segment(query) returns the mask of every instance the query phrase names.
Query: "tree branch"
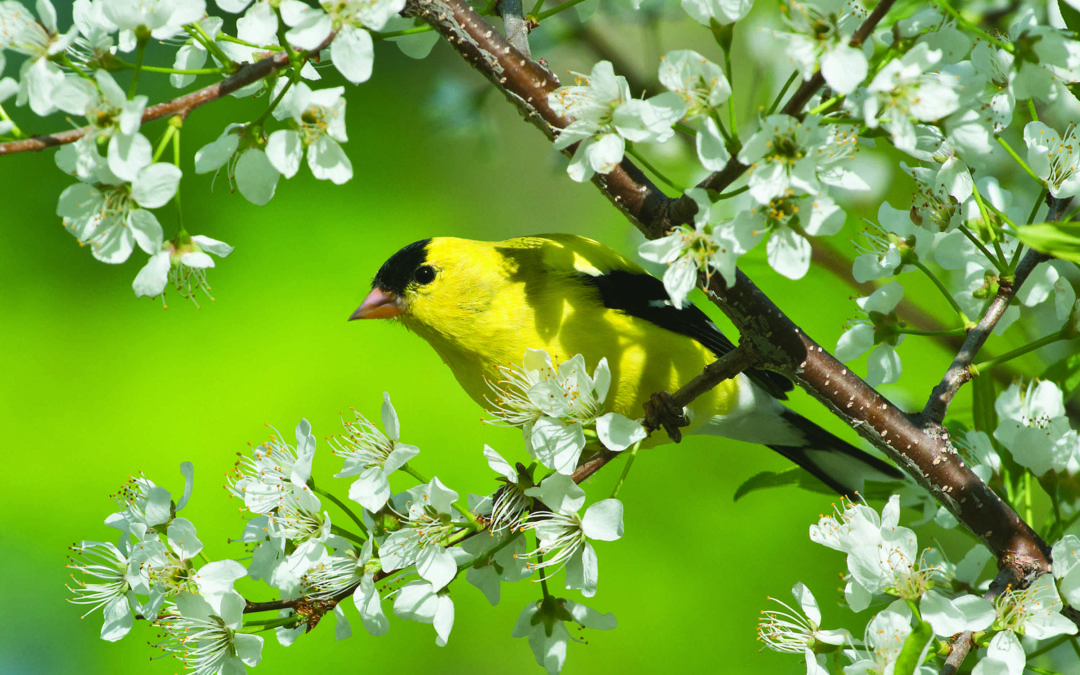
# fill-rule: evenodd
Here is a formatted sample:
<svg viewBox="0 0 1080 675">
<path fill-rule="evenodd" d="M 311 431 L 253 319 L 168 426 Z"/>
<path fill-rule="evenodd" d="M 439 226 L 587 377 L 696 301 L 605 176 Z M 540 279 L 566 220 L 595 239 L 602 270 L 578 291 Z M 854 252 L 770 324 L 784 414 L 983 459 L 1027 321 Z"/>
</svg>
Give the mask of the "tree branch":
<svg viewBox="0 0 1080 675">
<path fill-rule="evenodd" d="M 999 290 L 976 327 L 969 331 L 967 338 L 939 384 L 935 386 L 922 412 L 922 417 L 930 423 L 941 424 L 952 400 L 958 390 L 974 376 L 970 368 L 973 360 L 1032 271 L 1041 263 L 1051 258 L 1049 256 L 1030 249 L 1019 263 L 1012 280 L 1000 280 Z M 1047 221 L 1057 221 L 1063 216 L 1071 199 L 1060 200 L 1048 195 L 1047 200 L 1050 207 Z"/>
<path fill-rule="evenodd" d="M 710 298 L 729 316 L 764 364 L 789 376 L 912 475 L 991 549 L 1001 569 L 1008 568 L 1019 578 L 1029 579 L 1049 569 L 1049 549 L 1033 530 L 965 465 L 949 442 L 947 432 L 937 424 L 924 425 L 894 406 L 806 335 L 739 270 L 735 286 L 725 289 L 720 275 L 713 275 L 709 287 Z M 403 13 L 419 17 L 433 25 L 463 57 L 499 88 L 524 116 L 550 138 L 568 122 L 551 111 L 546 97 L 558 84 L 549 71 L 523 57 L 461 0 L 409 0 Z M 665 195 L 625 158 L 617 169 L 592 181 L 650 239 L 662 235 L 672 222 L 688 222 L 693 213 Z M 859 29 L 858 35 L 868 36 L 894 0 L 884 0 Z M 728 185 L 742 172 L 732 163 L 705 183 L 711 187 Z M 577 470 L 588 476 L 612 458 L 601 454 Z M 795 94 L 805 101 L 810 81 Z M 784 112 L 793 112 L 794 104 L 789 101 Z"/>
<path fill-rule="evenodd" d="M 232 76 L 224 80 L 168 102 L 152 106 L 145 110 L 142 117 L 142 123 L 176 115 L 186 117 L 194 109 L 223 97 L 288 66 L 289 60 L 287 51 L 278 51 L 262 59 L 243 66 Z M 40 151 L 48 148 L 75 142 L 87 134 L 92 127 L 88 126 L 82 128 L 41 136 L 35 136 L 29 139 L 0 143 L 0 156 L 23 152 Z M 333 40 L 336 31 L 326 39 L 323 44 L 310 52 L 316 54 Z"/>
<path fill-rule="evenodd" d="M 804 106 L 824 84 L 824 79 L 819 69 L 796 90 L 781 110 L 783 114 L 802 118 Z M 722 170 L 709 175 L 696 186 L 722 193 L 749 168 L 733 156 Z M 865 41 L 897 0 L 882 0 L 855 32 L 849 44 L 858 47 Z M 675 226 L 691 222 L 696 212 L 696 203 L 684 194 L 672 208 L 669 222 L 663 223 L 663 228 L 660 233 L 649 238 L 655 238 Z"/>
<path fill-rule="evenodd" d="M 1001 280 L 998 292 L 976 327 L 972 329 L 939 384 L 935 386 L 922 412 L 923 419 L 940 425 L 954 396 L 961 386 L 971 380 L 974 376 L 970 367 L 975 356 L 982 347 L 1027 278 L 1037 265 L 1049 259 L 1050 256 L 1029 250 L 1019 264 L 1013 281 Z"/>
</svg>

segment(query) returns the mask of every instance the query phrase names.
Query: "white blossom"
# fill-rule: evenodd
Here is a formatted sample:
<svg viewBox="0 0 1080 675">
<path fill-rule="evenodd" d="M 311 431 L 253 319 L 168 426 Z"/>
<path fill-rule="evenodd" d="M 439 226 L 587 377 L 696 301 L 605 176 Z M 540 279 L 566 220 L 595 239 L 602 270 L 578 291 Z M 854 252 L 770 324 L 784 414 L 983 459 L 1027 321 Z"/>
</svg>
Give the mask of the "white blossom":
<svg viewBox="0 0 1080 675">
<path fill-rule="evenodd" d="M 663 142 L 673 136 L 672 125 L 685 115 L 686 106 L 676 93 L 666 92 L 647 100 L 632 99 L 625 77 L 615 75 L 612 64 L 602 60 L 594 66 L 590 75 L 575 74 L 576 81 L 574 85 L 560 87 L 548 95 L 548 102 L 554 112 L 573 120 L 559 134 L 554 143 L 556 149 L 563 149 L 578 143 L 568 168 L 568 175 L 577 182 L 588 180 L 595 173 L 610 173 L 622 159 L 626 140 L 634 142 Z"/>
<path fill-rule="evenodd" d="M 201 235 L 179 237 L 164 243 L 160 252 L 153 255 L 137 275 L 133 283 L 133 288 L 137 297 L 147 296 L 154 297 L 163 293 L 168 285 L 174 285 L 179 295 L 191 299 L 198 308 L 198 302 L 195 297 L 195 290 L 202 290 L 213 300 L 206 277 L 206 270 L 215 266 L 211 253 L 220 257 L 227 257 L 234 249 L 229 244 Z"/>
<path fill-rule="evenodd" d="M 681 225 L 663 237 L 642 243 L 638 250 L 639 256 L 648 261 L 667 264 L 668 268 L 663 275 L 663 283 L 675 307 L 684 307 L 687 296 L 697 285 L 699 271 L 704 272 L 707 278 L 715 271 L 720 273 L 728 285 L 735 283 L 736 260 L 744 251 L 737 239 L 731 223 L 713 223 L 712 206 L 705 191 L 699 188 L 692 188 L 685 194 L 697 204 L 693 225 Z"/>
<path fill-rule="evenodd" d="M 297 172 L 306 150 L 308 166 L 316 178 L 330 181 L 340 185 L 352 179 L 352 164 L 338 143 L 348 141 L 345 126 L 345 103 L 343 86 L 313 91 L 304 82 L 299 82 L 287 93 L 272 114 L 278 120 L 288 119 L 292 128 L 273 131 L 267 142 L 266 155 L 273 167 L 287 178 L 292 178 Z"/>
</svg>

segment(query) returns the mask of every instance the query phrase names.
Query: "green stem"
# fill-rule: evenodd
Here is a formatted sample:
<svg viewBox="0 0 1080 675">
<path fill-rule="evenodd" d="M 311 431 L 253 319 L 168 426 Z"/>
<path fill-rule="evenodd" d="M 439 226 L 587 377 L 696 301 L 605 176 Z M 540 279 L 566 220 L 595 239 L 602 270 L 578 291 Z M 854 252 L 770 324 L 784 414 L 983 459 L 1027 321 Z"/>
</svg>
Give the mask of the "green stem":
<svg viewBox="0 0 1080 675">
<path fill-rule="evenodd" d="M 915 261 L 913 265 L 925 274 L 939 290 L 956 313 L 966 325 L 969 321 L 962 309 L 942 282 L 934 275 L 932 271 L 919 261 Z"/>
<path fill-rule="evenodd" d="M 150 66 L 145 65 L 141 67 L 142 71 L 147 72 L 169 74 L 192 75 L 223 74 L 227 71 L 221 68 L 182 69 L 162 67 Z"/>
<path fill-rule="evenodd" d="M 929 337 L 943 337 L 962 336 L 966 335 L 967 331 L 966 329 L 961 327 L 956 329 L 937 331 L 926 331 L 902 328 L 898 329 L 898 332 L 909 335 Z"/>
<path fill-rule="evenodd" d="M 25 138 L 26 134 L 20 129 L 8 115 L 2 105 L 0 105 L 0 120 L 9 122 L 13 125 L 9 133 L 13 138 L 18 139 Z"/>
<path fill-rule="evenodd" d="M 1024 472 L 1025 494 L 1024 500 L 1025 510 L 1025 515 L 1024 515 L 1026 522 L 1034 522 L 1032 511 L 1032 473 L 1029 471 Z"/>
<path fill-rule="evenodd" d="M 248 620 L 245 616 L 244 627 L 237 632 L 248 634 L 260 632 L 279 627 L 290 627 L 295 625 L 303 619 L 297 615 L 291 615 L 262 620 Z"/>
<path fill-rule="evenodd" d="M 683 122 L 678 122 L 673 125 L 673 130 L 688 138 L 695 139 L 698 132 Z"/>
<path fill-rule="evenodd" d="M 185 31 L 197 41 L 221 63 L 227 66 L 231 65 L 232 61 L 228 56 L 204 30 L 198 23 L 194 23 L 184 25 Z"/>
<path fill-rule="evenodd" d="M 83 78 L 94 82 L 94 76 L 90 73 L 86 72 L 83 68 L 70 59 L 66 52 L 62 54 L 62 61 L 64 65 L 71 69 Z"/>
<path fill-rule="evenodd" d="M 843 95 L 836 95 L 823 102 L 818 106 L 808 112 L 809 115 L 819 116 L 827 109 L 843 99 Z"/>
<path fill-rule="evenodd" d="M 1045 184 L 1045 182 L 1040 178 L 1034 172 L 1027 164 L 1011 147 L 1001 136 L 997 136 L 996 140 L 1029 176 L 1041 184 Z"/>
<path fill-rule="evenodd" d="M 1061 332 L 1057 332 L 1043 337 L 1026 345 L 983 362 L 970 366 L 976 374 L 984 370 L 995 366 L 1041 348 L 1058 341 L 1069 339 L 1063 336 Z"/>
<path fill-rule="evenodd" d="M 992 222 L 987 208 L 977 187 L 973 181 L 972 185 L 973 195 L 982 218 L 988 228 Z"/>
<path fill-rule="evenodd" d="M 717 110 L 713 109 L 710 113 L 711 117 L 716 124 L 717 128 L 725 142 L 725 147 L 729 148 L 729 153 L 735 144 L 735 140 L 732 135 L 727 129 L 725 123 L 721 120 Z"/>
<path fill-rule="evenodd" d="M 998 260 L 996 256 L 989 251 L 975 235 L 966 226 L 962 225 L 957 229 L 966 236 L 971 242 L 983 255 L 989 262 L 993 264 L 998 273 L 1003 276 L 1009 274 L 1009 269 L 1004 265 L 1004 261 Z"/>
<path fill-rule="evenodd" d="M 133 67 L 133 74 L 131 83 L 129 87 L 128 100 L 133 100 L 136 94 L 139 77 L 142 66 L 146 45 L 149 38 L 139 38 L 137 44 L 136 61 Z"/>
<path fill-rule="evenodd" d="M 662 182 L 681 193 L 686 190 L 669 179 L 632 147 L 628 146 L 626 149 L 626 154 L 632 157 Z"/>
<path fill-rule="evenodd" d="M 169 124 L 158 145 L 154 152 L 152 160 L 156 163 L 158 161 L 168 145 L 172 141 L 173 137 L 177 132 L 177 127 L 171 124 Z"/>
<path fill-rule="evenodd" d="M 372 34 L 375 42 L 379 42 L 387 39 L 430 32 L 434 29 L 429 25 L 422 26 L 399 30 Z"/>
<path fill-rule="evenodd" d="M 517 540 L 518 536 L 525 536 L 518 532 L 514 532 L 504 537 L 502 541 L 492 548 L 479 555 L 468 562 L 458 566 L 458 571 L 468 568 L 477 562 L 482 559 L 490 558 L 510 544 Z"/>
<path fill-rule="evenodd" d="M 253 124 L 254 128 L 263 126 L 270 115 L 277 107 L 294 84 L 296 80 L 290 77 L 286 82 L 279 93 L 267 108 Z M 299 69 L 294 72 L 298 73 Z"/>
<path fill-rule="evenodd" d="M 731 198 L 743 193 L 749 190 L 749 186 L 747 185 L 742 187 L 723 193 L 717 196 L 717 201 Z"/>
<path fill-rule="evenodd" d="M 331 532 L 335 534 L 351 541 L 361 547 L 366 543 L 366 539 L 361 537 L 360 536 L 337 525 L 331 524 Z"/>
<path fill-rule="evenodd" d="M 317 494 L 326 498 L 340 508 L 356 524 L 363 534 L 365 540 L 369 534 L 366 526 L 361 518 L 355 514 L 353 510 L 346 504 L 332 493 L 317 487 L 312 487 L 313 491 Z"/>
<path fill-rule="evenodd" d="M 639 441 L 632 446 L 628 452 L 628 457 L 622 472 L 615 485 L 611 494 L 611 498 L 616 498 L 624 484 L 634 461 L 637 453 L 643 441 Z"/>
<path fill-rule="evenodd" d="M 968 31 L 977 35 L 982 39 L 1006 51 L 1011 54 L 1015 53 L 1015 46 L 1010 43 L 1004 42 L 1000 40 L 966 19 L 960 12 L 955 9 L 945 0 L 933 0 L 935 4 L 946 13 L 953 17 L 956 22 Z"/>
<path fill-rule="evenodd" d="M 1029 114 L 1031 117 L 1032 121 L 1039 121 L 1037 110 L 1033 99 L 1027 99 L 1027 105 Z"/>
<path fill-rule="evenodd" d="M 1060 671 L 1051 670 L 1038 667 L 1027 664 L 1024 668 L 1038 675 L 1061 675 Z"/>
<path fill-rule="evenodd" d="M 261 45 L 253 43 L 223 33 L 218 35 L 217 40 L 218 41 L 228 42 L 264 51 L 281 51 L 285 48 L 277 45 Z"/>
<path fill-rule="evenodd" d="M 476 532 L 484 529 L 484 525 L 480 523 L 475 514 L 469 509 L 467 505 L 461 505 L 459 500 L 451 504 L 452 508 L 464 517 L 468 522 L 471 532 Z"/>
<path fill-rule="evenodd" d="M 586 0 L 569 0 L 569 1 L 541 13 L 537 15 L 538 20 L 543 20 L 584 2 Z"/>
<path fill-rule="evenodd" d="M 169 119 L 169 127 L 175 130 L 173 134 L 173 163 L 177 168 L 181 168 L 181 154 L 180 147 L 181 135 L 180 131 L 183 124 L 183 119 L 180 115 L 175 115 Z M 173 198 L 177 214 L 177 221 L 179 225 L 178 237 L 187 237 L 188 234 L 183 224 L 183 215 L 181 207 L 181 191 L 179 183 Z"/>
<path fill-rule="evenodd" d="M 477 522 L 475 527 L 463 527 L 447 536 L 447 547 L 455 546 L 466 538 L 482 530 L 484 526 Z M 454 508 L 460 510 L 456 504 L 453 504 Z"/>
<path fill-rule="evenodd" d="M 731 136 L 736 139 L 738 138 L 734 86 L 733 73 L 731 59 L 731 49 L 724 49 L 724 67 L 729 85 L 731 88 L 732 93 L 726 102 L 729 114 L 729 125 Z"/>
<path fill-rule="evenodd" d="M 550 597 L 550 593 L 546 581 L 546 575 L 541 575 L 540 580 L 541 586 L 544 598 Z M 539 548 L 540 544 L 538 535 L 536 535 L 537 558 L 536 569 L 539 569 L 543 561 L 543 556 Z"/>
<path fill-rule="evenodd" d="M 538 14 L 541 10 L 544 4 L 544 0 L 538 0 L 529 14 L 534 16 Z"/>
<path fill-rule="evenodd" d="M 402 471 L 413 477 L 421 483 L 426 484 L 430 482 L 427 478 L 422 475 L 417 471 L 408 463 L 399 468 Z"/>
<path fill-rule="evenodd" d="M 779 106 L 784 97 L 798 76 L 798 72 L 793 72 L 789 77 L 774 100 L 767 113 L 766 116 L 774 114 L 774 113 Z"/>
<path fill-rule="evenodd" d="M 1035 222 L 1035 218 L 1041 208 L 1045 202 L 1048 194 L 1048 187 L 1044 185 L 1034 203 L 1025 224 L 1031 224 Z"/>
<path fill-rule="evenodd" d="M 1017 227 L 1013 220 L 1005 212 L 1000 210 L 991 202 L 983 200 L 985 201 L 983 203 L 988 210 L 992 212 L 1005 223 L 1013 227 Z"/>
</svg>

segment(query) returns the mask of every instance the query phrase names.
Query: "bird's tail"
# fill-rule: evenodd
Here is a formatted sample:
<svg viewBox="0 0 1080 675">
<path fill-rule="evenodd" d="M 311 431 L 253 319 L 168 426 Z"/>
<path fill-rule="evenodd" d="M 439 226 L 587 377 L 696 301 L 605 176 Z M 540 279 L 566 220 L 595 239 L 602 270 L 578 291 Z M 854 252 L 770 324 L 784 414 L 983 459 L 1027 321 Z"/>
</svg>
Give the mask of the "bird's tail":
<svg viewBox="0 0 1080 675">
<path fill-rule="evenodd" d="M 804 442 L 798 445 L 771 445 L 767 446 L 803 468 L 841 495 L 856 499 L 856 493 L 864 491 L 864 481 L 895 481 L 903 479 L 904 474 L 894 467 L 837 437 L 808 419 L 784 407 L 781 416 L 783 420 L 803 436 Z"/>
</svg>

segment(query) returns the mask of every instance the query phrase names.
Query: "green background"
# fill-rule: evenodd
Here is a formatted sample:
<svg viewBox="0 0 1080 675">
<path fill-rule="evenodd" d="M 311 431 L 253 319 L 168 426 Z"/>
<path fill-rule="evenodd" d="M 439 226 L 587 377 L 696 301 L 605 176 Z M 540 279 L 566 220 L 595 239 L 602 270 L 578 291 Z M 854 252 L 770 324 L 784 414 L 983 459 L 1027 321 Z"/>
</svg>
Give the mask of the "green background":
<svg viewBox="0 0 1080 675">
<path fill-rule="evenodd" d="M 0 670 L 6 673 L 174 673 L 181 665 L 145 643 L 158 641 L 157 632 L 141 623 L 119 644 L 99 640 L 100 611 L 80 620 L 82 608 L 68 603 L 66 548 L 77 540 L 116 540 L 102 520 L 116 508 L 109 495 L 137 471 L 180 494 L 179 462 L 195 462 L 195 496 L 182 514 L 195 523 L 210 558 L 243 557 L 243 549 L 227 542 L 244 528 L 238 502 L 221 489 L 238 453 L 269 438 L 268 423 L 290 439 L 296 422 L 306 416 L 319 439 L 340 431 L 339 412 L 353 407 L 376 420 L 383 391 L 392 393 L 406 441 L 423 449 L 414 466 L 461 492 L 485 493 L 496 486 L 480 452 L 486 442 L 514 461 L 525 457 L 517 430 L 490 427 L 426 344 L 390 322 L 348 322 L 381 262 L 405 243 L 437 234 L 493 239 L 550 231 L 581 233 L 632 254 L 637 235 L 591 184 L 573 184 L 548 142 L 493 93 L 483 106 L 483 126 L 454 133 L 431 121 L 431 94 L 448 74 L 471 92 L 485 83 L 442 44 L 426 62 L 409 61 L 390 45 L 378 46 L 373 81 L 348 90 L 348 144 L 356 176 L 342 188 L 312 179 L 306 167 L 266 207 L 255 207 L 229 189 L 227 179 L 192 175 L 192 151 L 217 137 L 225 124 L 254 118 L 264 102 L 225 101 L 196 111 L 184 125 L 183 219 L 189 231 L 224 240 L 237 248 L 210 276 L 216 300 L 197 309 L 183 298 L 135 299 L 130 284 L 146 257 L 138 252 L 119 267 L 100 264 L 65 231 L 55 213 L 57 197 L 71 181 L 54 167 L 53 152 L 0 157 L 2 244 L 0 248 L 0 352 L 5 355 L 0 411 L 7 467 L 0 497 L 0 599 L 7 619 L 0 635 Z M 719 439 L 693 439 L 641 453 L 624 491 L 626 535 L 616 543 L 600 543 L 600 593 L 586 604 L 619 617 L 616 631 L 579 634 L 588 644 L 570 644 L 566 673 L 649 671 L 722 667 L 730 672 L 803 673 L 801 658 L 758 651 L 754 626 L 769 594 L 790 601 L 789 588 L 801 579 L 818 595 L 828 628 L 845 621 L 837 602 L 844 557 L 808 541 L 807 529 L 836 499 L 788 488 L 731 499 L 738 485 L 759 471 L 787 469 L 784 460 L 762 448 Z M 392 619 L 390 634 L 375 640 L 364 632 L 350 602 L 355 636 L 335 644 L 331 619 L 286 650 L 269 636 L 258 672 L 491 672 L 540 672 L 525 641 L 509 637 L 515 618 L 541 590 L 529 582 L 505 587 L 502 604 L 492 609 L 476 588 L 454 583 L 456 620 L 448 647 L 437 648 L 432 627 Z M 824 346 L 833 347 L 854 305 L 829 300 L 855 294 L 840 278 L 819 271 L 796 283 L 769 272 L 760 249 L 742 267 Z M 930 347 L 887 394 L 912 405 L 947 364 L 945 353 Z M 346 493 L 348 481 L 332 479 L 341 462 L 321 442 L 314 471 L 319 484 Z M 798 391 L 792 405 L 852 441 L 856 436 Z M 590 57 L 552 50 L 542 53 L 566 82 L 566 69 L 587 69 Z M 590 496 L 603 498 L 622 467 L 618 461 L 592 481 Z M 159 210 L 168 237 L 176 229 L 175 209 Z M 272 599 L 268 589 L 252 584 L 245 589 L 251 599 Z M 68 128 L 59 117 L 32 132 Z M 153 141 L 161 135 L 162 122 L 144 129 Z M 162 87 L 152 103 L 172 95 Z"/>
</svg>

